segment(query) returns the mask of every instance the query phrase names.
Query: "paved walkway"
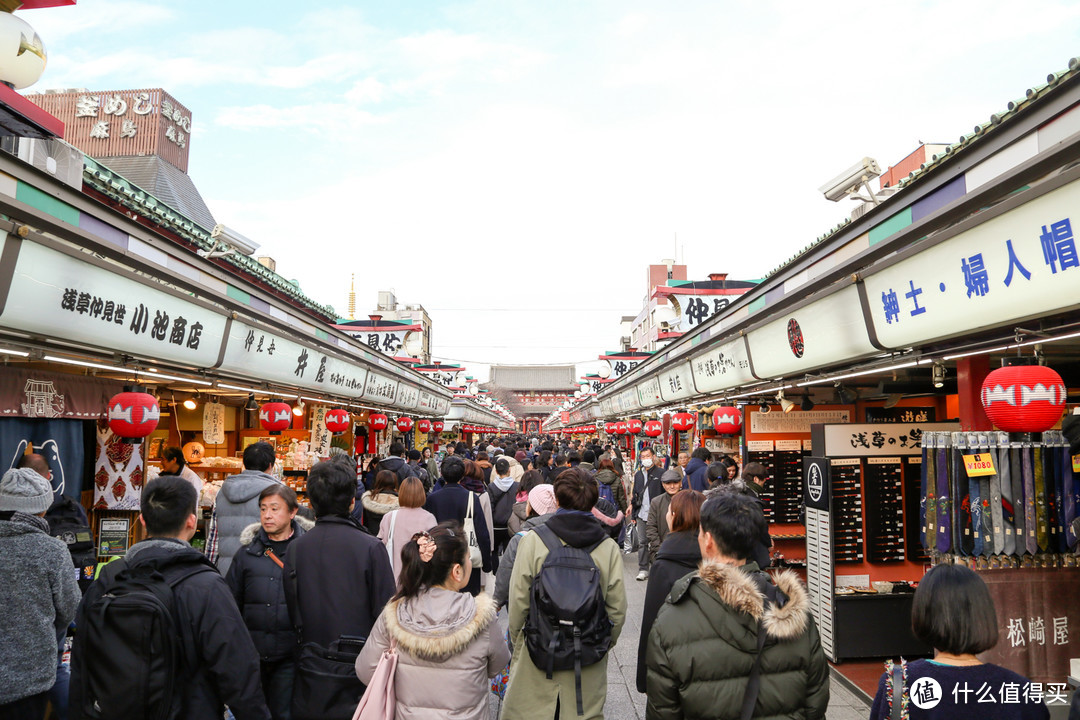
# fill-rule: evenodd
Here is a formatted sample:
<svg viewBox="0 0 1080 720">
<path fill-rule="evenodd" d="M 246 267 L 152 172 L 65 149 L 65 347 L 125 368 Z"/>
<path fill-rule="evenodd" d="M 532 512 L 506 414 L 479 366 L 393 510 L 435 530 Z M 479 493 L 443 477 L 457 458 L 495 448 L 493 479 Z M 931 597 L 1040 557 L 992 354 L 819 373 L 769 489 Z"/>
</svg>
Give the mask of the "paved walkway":
<svg viewBox="0 0 1080 720">
<path fill-rule="evenodd" d="M 604 717 L 614 720 L 643 720 L 645 716 L 646 695 L 636 692 L 637 649 L 640 632 L 640 623 L 647 582 L 638 582 L 634 579 L 637 573 L 637 554 L 624 555 L 624 578 L 628 599 L 628 611 L 627 618 L 620 640 L 608 660 L 608 692 Z M 868 720 L 870 708 L 834 679 L 831 683 L 831 694 L 827 720 Z M 492 718 L 496 717 L 497 700 L 492 695 Z"/>
</svg>

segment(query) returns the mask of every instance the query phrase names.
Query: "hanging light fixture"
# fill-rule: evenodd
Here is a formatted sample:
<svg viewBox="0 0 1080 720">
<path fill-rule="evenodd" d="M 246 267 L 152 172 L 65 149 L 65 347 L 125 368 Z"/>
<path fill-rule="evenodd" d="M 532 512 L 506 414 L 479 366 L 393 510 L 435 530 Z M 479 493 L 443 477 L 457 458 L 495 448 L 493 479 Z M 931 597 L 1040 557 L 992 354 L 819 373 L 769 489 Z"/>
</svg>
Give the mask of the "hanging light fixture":
<svg viewBox="0 0 1080 720">
<path fill-rule="evenodd" d="M 788 413 L 796 408 L 796 404 L 792 401 L 786 398 L 782 390 L 777 393 L 777 400 L 783 412 Z"/>
<path fill-rule="evenodd" d="M 296 405 L 293 406 L 292 411 L 293 415 L 298 416 L 298 417 L 304 415 L 305 411 L 305 405 L 302 399 L 298 395 Z"/>
<path fill-rule="evenodd" d="M 805 395 L 803 399 L 800 406 L 803 411 L 808 411 L 812 410 L 815 404 L 812 400 L 809 395 Z"/>
<path fill-rule="evenodd" d="M 247 401 L 244 407 L 245 411 L 255 411 L 259 409 L 259 406 L 255 398 L 254 393 L 249 393 Z"/>
<path fill-rule="evenodd" d="M 197 402 L 194 396 L 183 401 L 182 405 L 185 409 L 190 410 L 195 410 L 197 407 Z"/>
<path fill-rule="evenodd" d="M 945 382 L 946 369 L 944 365 L 940 363 L 934 363 L 932 371 L 932 376 L 933 386 L 936 388 L 941 388 L 944 386 Z"/>
</svg>

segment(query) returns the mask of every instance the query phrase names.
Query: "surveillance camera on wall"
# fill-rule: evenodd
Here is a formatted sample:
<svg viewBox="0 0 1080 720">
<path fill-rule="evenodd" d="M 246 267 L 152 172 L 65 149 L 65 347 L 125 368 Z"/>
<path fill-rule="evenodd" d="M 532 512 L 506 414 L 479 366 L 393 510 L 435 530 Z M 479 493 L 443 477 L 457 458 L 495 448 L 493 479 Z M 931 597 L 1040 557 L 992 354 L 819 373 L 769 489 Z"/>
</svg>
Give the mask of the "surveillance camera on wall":
<svg viewBox="0 0 1080 720">
<path fill-rule="evenodd" d="M 245 255 L 251 255 L 261 246 L 220 223 L 211 230 L 211 238 L 232 248 Z"/>
<path fill-rule="evenodd" d="M 842 173 L 826 184 L 819 188 L 828 200 L 836 202 L 842 200 L 865 183 L 881 175 L 881 170 L 876 161 L 868 157 L 864 157 L 861 161 Z"/>
</svg>

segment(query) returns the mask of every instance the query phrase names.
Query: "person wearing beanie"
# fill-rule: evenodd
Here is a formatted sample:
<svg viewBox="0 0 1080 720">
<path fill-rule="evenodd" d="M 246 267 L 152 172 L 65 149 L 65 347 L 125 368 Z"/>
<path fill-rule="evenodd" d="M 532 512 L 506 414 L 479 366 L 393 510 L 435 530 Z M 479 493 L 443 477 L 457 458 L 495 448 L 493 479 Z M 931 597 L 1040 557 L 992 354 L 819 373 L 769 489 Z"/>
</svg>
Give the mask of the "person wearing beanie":
<svg viewBox="0 0 1080 720">
<path fill-rule="evenodd" d="M 517 549 L 522 537 L 537 527 L 547 522 L 555 513 L 558 508 L 553 486 L 549 483 L 536 486 L 529 492 L 526 507 L 527 518 L 521 530 L 512 535 L 500 559 L 493 595 L 498 610 L 507 606 L 510 580 L 514 562 L 517 555 Z"/>
<path fill-rule="evenodd" d="M 80 596 L 70 554 L 64 541 L 51 537 L 44 516 L 55 498 L 50 481 L 31 468 L 9 469 L 0 479 L 0 577 L 8 578 L 8 582 L 0 583 L 0 605 L 5 611 L 3 641 L 0 645 L 0 717 L 44 717 L 49 692 L 56 680 L 57 628 L 67 626 L 74 619 Z"/>
<path fill-rule="evenodd" d="M 649 509 L 645 535 L 649 544 L 649 562 L 650 566 L 654 561 L 661 545 L 669 530 L 667 526 L 666 519 L 672 496 L 682 489 L 683 479 L 683 473 L 679 467 L 675 466 L 665 470 L 661 477 L 661 483 L 664 491 L 662 495 L 651 500 Z"/>
</svg>

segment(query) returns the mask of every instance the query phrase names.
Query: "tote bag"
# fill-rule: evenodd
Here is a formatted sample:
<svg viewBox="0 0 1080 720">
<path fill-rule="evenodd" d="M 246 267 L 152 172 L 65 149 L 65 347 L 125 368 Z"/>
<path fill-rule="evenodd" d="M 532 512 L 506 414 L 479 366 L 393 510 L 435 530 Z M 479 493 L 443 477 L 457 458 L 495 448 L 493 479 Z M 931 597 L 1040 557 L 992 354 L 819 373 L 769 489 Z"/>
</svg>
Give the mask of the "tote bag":
<svg viewBox="0 0 1080 720">
<path fill-rule="evenodd" d="M 394 645 L 391 643 L 391 647 L 384 651 L 372 677 L 353 715 L 353 720 L 394 720 L 396 711 L 395 677 L 398 658 Z"/>
<path fill-rule="evenodd" d="M 478 568 L 482 568 L 482 557 L 475 528 L 474 519 L 473 515 L 475 499 L 470 490 L 470 494 L 467 500 L 467 512 L 463 524 L 463 529 L 469 542 L 470 550 L 470 555 L 473 567 Z"/>
</svg>

